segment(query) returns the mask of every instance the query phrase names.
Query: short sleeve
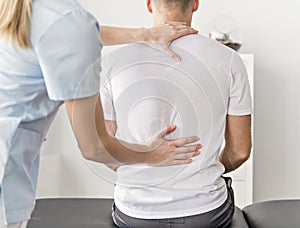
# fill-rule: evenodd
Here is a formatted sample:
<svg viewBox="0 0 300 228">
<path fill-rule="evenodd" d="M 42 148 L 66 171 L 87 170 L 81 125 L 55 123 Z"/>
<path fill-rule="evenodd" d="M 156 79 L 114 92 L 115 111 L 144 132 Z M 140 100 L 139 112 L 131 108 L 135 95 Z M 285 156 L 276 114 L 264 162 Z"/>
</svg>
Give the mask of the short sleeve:
<svg viewBox="0 0 300 228">
<path fill-rule="evenodd" d="M 101 46 L 99 26 L 96 20 L 92 16 L 82 9 L 77 9 L 63 15 L 59 16 L 47 30 L 37 43 L 35 48 L 47 90 L 50 99 L 59 101 L 83 98 L 91 96 L 99 93 L 101 64 L 100 63 L 102 44 Z"/>
<path fill-rule="evenodd" d="M 108 63 L 108 57 L 102 59 L 102 67 L 103 69 L 101 73 L 101 78 L 100 95 L 103 109 L 104 117 L 105 120 L 114 121 L 116 121 L 116 113 L 114 108 L 113 93 L 112 88 L 111 73 L 111 69 Z"/>
<path fill-rule="evenodd" d="M 240 56 L 236 53 L 235 53 L 233 57 L 232 63 L 231 74 L 231 80 L 229 102 L 228 111 L 228 115 L 239 116 L 248 115 L 253 113 L 252 102 L 252 101 L 249 82 L 247 71 L 243 62 Z"/>
</svg>

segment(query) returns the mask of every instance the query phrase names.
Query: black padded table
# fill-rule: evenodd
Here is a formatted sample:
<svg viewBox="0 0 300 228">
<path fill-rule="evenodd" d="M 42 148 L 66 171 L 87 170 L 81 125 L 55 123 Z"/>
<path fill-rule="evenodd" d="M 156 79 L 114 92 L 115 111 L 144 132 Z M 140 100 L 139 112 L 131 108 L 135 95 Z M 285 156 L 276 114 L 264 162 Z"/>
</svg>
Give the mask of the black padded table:
<svg viewBox="0 0 300 228">
<path fill-rule="evenodd" d="M 249 227 L 243 215 L 243 213 L 241 209 L 237 207 L 235 209 L 235 213 L 231 224 L 231 228 L 249 228 Z"/>
<path fill-rule="evenodd" d="M 111 218 L 111 209 L 113 201 L 112 199 L 40 199 L 36 201 L 36 205 L 35 209 L 32 214 L 31 219 L 28 224 L 27 228 L 107 228 L 116 227 L 113 222 Z M 236 208 L 235 215 L 232 224 L 231 228 L 248 228 L 247 224 L 244 219 L 241 209 Z"/>
<path fill-rule="evenodd" d="M 111 209 L 113 201 L 112 199 L 41 199 L 36 201 L 36 205 L 29 222 L 26 228 L 107 228 L 116 227 L 113 222 L 111 216 Z"/>
<path fill-rule="evenodd" d="M 250 228 L 300 228 L 300 200 L 279 200 L 275 201 L 270 201 L 253 204 L 244 208 L 243 210 L 245 218 L 249 224 Z"/>
</svg>

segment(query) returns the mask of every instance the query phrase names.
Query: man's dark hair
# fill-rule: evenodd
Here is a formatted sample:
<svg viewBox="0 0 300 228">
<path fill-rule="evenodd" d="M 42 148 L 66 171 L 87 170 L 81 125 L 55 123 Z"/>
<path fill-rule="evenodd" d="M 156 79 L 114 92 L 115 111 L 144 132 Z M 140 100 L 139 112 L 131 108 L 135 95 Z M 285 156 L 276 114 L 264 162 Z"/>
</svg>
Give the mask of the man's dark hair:
<svg viewBox="0 0 300 228">
<path fill-rule="evenodd" d="M 192 0 L 154 0 L 157 2 L 161 3 L 165 5 L 170 5 L 174 6 L 172 7 L 177 6 L 175 7 L 180 6 L 180 7 L 182 11 L 182 12 L 186 12 L 187 10 L 190 6 L 190 4 L 194 1 Z"/>
</svg>

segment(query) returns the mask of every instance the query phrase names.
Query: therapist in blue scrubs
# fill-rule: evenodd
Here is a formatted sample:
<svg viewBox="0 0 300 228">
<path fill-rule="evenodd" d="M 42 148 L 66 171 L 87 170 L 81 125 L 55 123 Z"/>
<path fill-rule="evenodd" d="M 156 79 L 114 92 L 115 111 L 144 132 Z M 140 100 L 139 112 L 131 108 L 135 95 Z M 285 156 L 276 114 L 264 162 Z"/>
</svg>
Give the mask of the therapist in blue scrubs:
<svg viewBox="0 0 300 228">
<path fill-rule="evenodd" d="M 0 227 L 22 227 L 30 217 L 34 207 L 41 146 L 58 109 L 61 105 L 65 103 L 78 144 L 83 156 L 87 159 L 108 164 L 126 164 L 143 163 L 153 165 L 166 165 L 185 164 L 191 162 L 191 157 L 197 155 L 201 145 L 183 146 L 196 141 L 197 137 L 168 141 L 163 139 L 165 135 L 173 131 L 176 127 L 168 127 L 158 134 L 148 146 L 134 145 L 121 142 L 107 134 L 103 120 L 103 115 L 99 95 L 99 80 L 101 50 L 102 46 L 99 35 L 100 29 L 96 19 L 86 11 L 74 0 L 0 0 L 0 197 Z M 197 32 L 179 23 L 173 23 L 149 29 L 127 29 L 103 27 L 101 36 L 104 44 L 112 44 L 147 41 L 162 41 L 162 45 L 155 46 L 165 50 L 167 54 L 175 58 L 177 57 L 168 47 L 170 41 L 180 36 Z"/>
</svg>

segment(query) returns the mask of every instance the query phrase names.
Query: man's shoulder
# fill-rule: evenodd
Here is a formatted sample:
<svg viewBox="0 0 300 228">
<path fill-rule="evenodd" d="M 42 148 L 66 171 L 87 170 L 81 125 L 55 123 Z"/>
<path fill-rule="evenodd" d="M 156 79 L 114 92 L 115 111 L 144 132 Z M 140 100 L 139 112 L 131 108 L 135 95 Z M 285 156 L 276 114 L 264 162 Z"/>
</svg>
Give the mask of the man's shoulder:
<svg viewBox="0 0 300 228">
<path fill-rule="evenodd" d="M 213 41 L 213 40 L 203 35 L 199 34 L 192 34 L 184 36 L 183 36 L 179 38 L 173 42 L 175 44 L 179 42 L 185 42 L 189 41 L 196 42 L 208 42 Z"/>
<path fill-rule="evenodd" d="M 133 43 L 131 44 L 123 45 L 120 47 L 115 49 L 105 56 L 105 58 L 109 64 L 110 68 L 116 71 L 119 69 L 130 66 L 144 64 L 151 62 L 161 63 L 165 63 L 170 65 L 174 65 L 174 60 L 172 59 L 164 53 L 154 49 L 149 46 L 145 44 L 139 43 Z M 203 60 L 208 60 L 212 59 L 217 61 L 221 61 L 225 59 L 229 60 L 231 55 L 232 57 L 233 50 L 221 44 L 216 41 L 206 37 L 202 35 L 187 35 L 176 40 L 171 44 L 171 48 L 184 59 L 185 58 L 190 58 L 197 57 Z M 223 61 L 226 63 L 229 61 Z"/>
<path fill-rule="evenodd" d="M 173 45 L 176 46 L 184 48 L 189 48 L 196 51 L 196 50 L 200 50 L 203 52 L 209 51 L 210 52 L 214 52 L 220 54 L 232 54 L 234 51 L 231 49 L 222 44 L 215 40 L 199 34 L 194 34 L 190 35 L 184 36 L 178 39 L 173 42 Z"/>
<path fill-rule="evenodd" d="M 111 64 L 110 65 L 114 68 L 118 68 L 135 64 L 138 64 L 143 62 L 160 61 L 167 61 L 165 60 L 170 58 L 165 54 L 157 50 L 150 47 L 149 45 L 141 43 L 132 43 L 130 44 L 122 45 L 115 47 L 110 51 L 103 56 L 103 60 L 104 59 Z"/>
</svg>

